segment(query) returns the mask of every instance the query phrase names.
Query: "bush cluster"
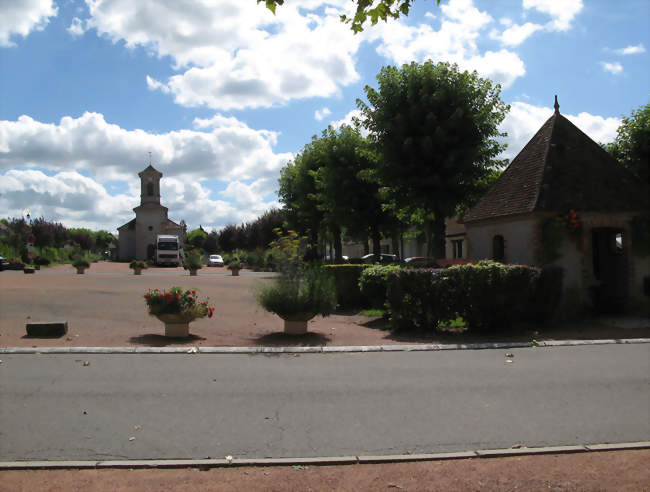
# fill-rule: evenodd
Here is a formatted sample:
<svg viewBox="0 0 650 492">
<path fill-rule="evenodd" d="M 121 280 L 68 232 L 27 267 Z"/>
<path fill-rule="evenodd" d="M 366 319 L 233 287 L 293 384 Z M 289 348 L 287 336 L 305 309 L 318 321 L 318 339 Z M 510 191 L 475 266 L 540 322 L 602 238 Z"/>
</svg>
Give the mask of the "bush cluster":
<svg viewBox="0 0 650 492">
<path fill-rule="evenodd" d="M 387 284 L 390 273 L 404 268 L 402 266 L 393 264 L 387 265 L 370 265 L 362 271 L 359 281 L 359 287 L 360 291 L 372 308 L 383 309 L 385 304 L 387 292 Z"/>
<path fill-rule="evenodd" d="M 395 330 L 436 330 L 441 323 L 461 317 L 465 320 L 470 330 L 479 331 L 506 329 L 520 321 L 545 321 L 555 310 L 559 302 L 559 295 L 562 291 L 562 271 L 550 270 L 544 273 L 540 269 L 518 265 L 505 265 L 491 261 L 482 261 L 477 264 L 457 266 L 445 270 L 437 269 L 407 270 L 396 271 L 389 274 L 387 297 L 387 302 L 391 315 L 391 328 Z"/>
<path fill-rule="evenodd" d="M 340 307 L 347 308 L 364 306 L 368 305 L 368 300 L 361 291 L 359 286 L 359 282 L 361 274 L 370 265 L 350 264 L 341 264 L 339 265 L 323 265 L 322 267 L 333 279 L 337 295 L 337 301 Z"/>
</svg>

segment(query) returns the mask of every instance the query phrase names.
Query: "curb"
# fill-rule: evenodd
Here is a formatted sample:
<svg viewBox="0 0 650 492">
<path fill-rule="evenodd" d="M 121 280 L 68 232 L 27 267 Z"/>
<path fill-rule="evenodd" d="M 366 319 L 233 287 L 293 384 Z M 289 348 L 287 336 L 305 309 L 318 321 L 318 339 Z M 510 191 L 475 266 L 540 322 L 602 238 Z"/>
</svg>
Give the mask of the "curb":
<svg viewBox="0 0 650 492">
<path fill-rule="evenodd" d="M 162 347 L 6 347 L 0 348 L 0 354 L 143 354 L 186 353 L 195 354 L 199 353 L 212 354 L 293 354 L 316 353 L 353 353 L 376 352 L 404 352 L 427 351 L 500 349 L 519 348 L 595 345 L 624 344 L 639 344 L 650 343 L 650 338 L 635 338 L 633 339 L 575 340 L 556 340 L 506 343 L 438 344 L 365 346 L 330 346 L 262 347 Z"/>
<path fill-rule="evenodd" d="M 321 466 L 392 463 L 452 460 L 474 458 L 494 458 L 533 455 L 583 453 L 611 451 L 650 449 L 650 441 L 642 442 L 575 445 L 510 449 L 512 448 L 427 454 L 383 455 L 295 458 L 238 458 L 228 457 L 224 459 L 114 460 L 96 461 L 92 460 L 32 461 L 10 461 L 0 462 L 0 470 L 61 469 L 67 469 L 178 468 L 213 468 L 235 466 Z"/>
</svg>

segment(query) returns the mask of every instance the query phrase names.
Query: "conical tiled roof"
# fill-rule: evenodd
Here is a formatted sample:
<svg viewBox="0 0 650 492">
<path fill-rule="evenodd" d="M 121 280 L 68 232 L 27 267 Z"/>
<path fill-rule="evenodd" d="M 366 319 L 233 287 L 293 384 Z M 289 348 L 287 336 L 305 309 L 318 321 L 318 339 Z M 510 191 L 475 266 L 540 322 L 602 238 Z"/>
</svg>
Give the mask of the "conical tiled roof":
<svg viewBox="0 0 650 492">
<path fill-rule="evenodd" d="M 583 212 L 612 212 L 648 210 L 648 189 L 642 182 L 613 158 L 596 143 L 556 110 L 555 114 L 549 118 L 511 163 L 487 193 L 464 218 L 465 223 L 506 216 L 540 212 L 562 213 L 572 209 Z"/>
<path fill-rule="evenodd" d="M 162 173 L 154 168 L 150 163 L 149 166 L 139 173 L 139 175 L 145 174 L 148 173 L 155 173 L 163 175 L 162 174 Z"/>
</svg>

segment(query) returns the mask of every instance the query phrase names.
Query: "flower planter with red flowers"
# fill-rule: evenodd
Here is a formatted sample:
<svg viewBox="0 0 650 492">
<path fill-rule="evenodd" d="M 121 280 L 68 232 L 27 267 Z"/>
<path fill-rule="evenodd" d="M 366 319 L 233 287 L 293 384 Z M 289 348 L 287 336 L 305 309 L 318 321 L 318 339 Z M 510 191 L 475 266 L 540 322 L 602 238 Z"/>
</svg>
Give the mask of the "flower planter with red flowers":
<svg viewBox="0 0 650 492">
<path fill-rule="evenodd" d="M 208 305 L 207 299 L 203 300 L 199 300 L 196 289 L 183 289 L 179 287 L 173 287 L 168 290 L 162 290 L 156 289 L 150 290 L 144 295 L 145 301 L 149 310 L 149 314 L 156 317 L 165 324 L 165 337 L 187 337 L 189 334 L 189 323 L 198 318 L 206 317 L 211 318 L 213 315 L 214 307 Z"/>
<path fill-rule="evenodd" d="M 133 269 L 134 273 L 134 275 L 141 275 L 142 270 L 148 268 L 147 263 L 141 260 L 134 260 L 129 264 L 129 268 Z"/>
</svg>

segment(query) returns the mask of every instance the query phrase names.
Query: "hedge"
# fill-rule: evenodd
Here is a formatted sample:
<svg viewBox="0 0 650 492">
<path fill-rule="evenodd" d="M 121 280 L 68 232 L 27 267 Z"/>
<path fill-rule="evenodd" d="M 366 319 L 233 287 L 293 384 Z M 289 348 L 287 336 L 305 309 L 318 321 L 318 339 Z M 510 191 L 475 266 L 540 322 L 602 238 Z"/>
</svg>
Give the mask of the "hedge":
<svg viewBox="0 0 650 492">
<path fill-rule="evenodd" d="M 370 306 L 374 308 L 383 309 L 385 306 L 387 291 L 387 285 L 389 273 L 405 268 L 397 264 L 381 265 L 376 265 L 370 265 L 362 271 L 359 281 L 359 288 L 364 297 L 368 300 Z"/>
<path fill-rule="evenodd" d="M 337 294 L 337 301 L 340 307 L 346 308 L 353 307 L 362 307 L 367 306 L 369 301 L 361 292 L 359 286 L 359 279 L 363 270 L 370 265 L 352 264 L 340 264 L 338 265 L 323 265 L 322 267 L 333 277 Z"/>
<path fill-rule="evenodd" d="M 396 271 L 389 274 L 387 294 L 387 305 L 391 315 L 391 328 L 395 330 L 436 330 L 441 322 L 462 317 L 472 331 L 496 330 L 509 327 L 520 321 L 544 321 L 554 312 L 560 300 L 558 294 L 562 289 L 562 275 L 555 270 L 542 274 L 541 269 L 518 265 L 505 265 L 491 261 L 482 261 L 477 264 L 456 266 L 446 269 L 428 269 Z"/>
</svg>

